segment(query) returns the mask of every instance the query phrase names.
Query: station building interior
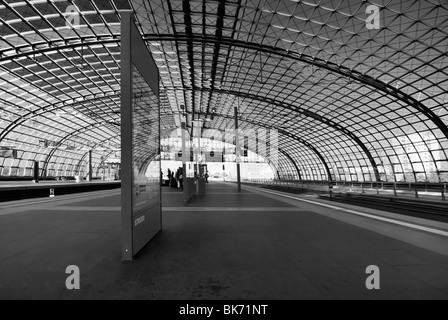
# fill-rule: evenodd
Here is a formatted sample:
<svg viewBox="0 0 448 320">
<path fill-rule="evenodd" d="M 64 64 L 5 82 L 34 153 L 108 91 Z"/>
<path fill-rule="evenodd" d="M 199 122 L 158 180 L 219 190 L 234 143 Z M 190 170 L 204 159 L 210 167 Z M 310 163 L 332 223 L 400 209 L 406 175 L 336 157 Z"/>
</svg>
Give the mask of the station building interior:
<svg viewBox="0 0 448 320">
<path fill-rule="evenodd" d="M 346 267 L 352 272 L 361 259 L 360 289 L 341 293 L 340 286 L 328 293 L 310 268 L 318 260 L 332 269 L 332 259 L 305 250 L 306 238 L 298 246 L 313 257 L 284 271 L 270 260 L 273 270 L 238 264 L 244 255 L 236 257 L 237 270 L 218 266 L 220 272 L 208 287 L 220 286 L 220 291 L 186 290 L 197 282 L 175 282 L 191 271 L 197 281 L 206 281 L 199 271 L 210 263 L 201 259 L 201 265 L 187 265 L 187 271 L 180 271 L 179 246 L 191 244 L 194 240 L 176 241 L 163 233 L 179 232 L 180 224 L 174 213 L 193 214 L 194 210 L 181 211 L 184 204 L 171 199 L 162 205 L 168 207 L 167 225 L 131 267 L 114 258 L 114 251 L 98 262 L 116 265 L 110 273 L 111 282 L 92 292 L 59 288 L 44 290 L 43 297 L 70 298 L 281 299 L 298 298 L 448 298 L 448 272 L 446 184 L 448 179 L 448 2 L 444 0 L 375 0 L 369 1 L 335 0 L 230 0 L 78 0 L 74 1 L 6 0 L 0 4 L 0 194 L 3 188 L 29 188 L 47 183 L 119 183 L 121 179 L 121 95 L 122 15 L 130 14 L 159 71 L 160 153 L 162 178 L 183 164 L 177 153 L 182 147 L 178 132 L 184 122 L 187 131 L 224 133 L 228 130 L 261 130 L 275 134 L 275 156 L 261 152 L 253 141 L 241 140 L 241 176 L 237 177 L 235 140 L 218 142 L 218 149 L 206 149 L 217 137 L 203 139 L 203 163 L 207 165 L 207 191 L 193 200 L 192 208 L 232 207 L 236 215 L 228 220 L 238 224 L 238 211 L 247 225 L 259 218 L 252 211 L 272 201 L 272 211 L 283 211 L 275 194 L 255 205 L 250 195 L 262 189 L 305 197 L 329 204 L 328 192 L 334 197 L 367 197 L 371 207 L 340 200 L 346 210 L 382 210 L 374 201 L 400 199 L 397 220 L 424 226 L 417 229 L 395 224 L 382 228 L 377 220 L 371 220 L 376 232 L 382 235 L 379 266 L 385 265 L 384 290 L 364 291 L 365 267 L 369 264 L 362 249 L 351 251 L 352 266 L 339 261 L 342 272 L 325 273 L 325 279 L 344 279 Z M 26 230 L 30 227 L 23 217 L 33 215 L 34 220 L 50 218 L 57 210 L 41 208 L 38 215 L 29 199 L 9 199 L 1 196 L 0 213 L 2 274 L 15 274 L 9 279 L 0 280 L 0 297 L 8 299 L 16 297 L 39 298 L 38 289 L 24 290 L 28 282 L 11 282 L 26 272 L 26 262 L 38 258 L 38 254 L 20 241 L 44 234 Z M 234 231 L 235 239 L 249 246 L 255 260 L 262 266 L 263 244 L 268 237 L 259 230 L 260 241 L 249 241 L 220 216 L 218 221 Z M 145 264 L 156 256 L 158 277 L 143 276 L 146 287 L 138 292 L 130 287 L 137 284 Z M 235 204 L 221 204 L 218 194 L 232 191 L 238 179 L 243 185 L 243 199 L 237 198 Z M 45 248 L 46 240 L 41 242 L 42 269 L 38 273 L 48 280 L 53 278 L 50 255 Z M 116 209 L 113 222 L 106 224 L 112 229 L 106 245 L 119 247 L 119 213 Z M 87 261 L 90 253 L 79 252 L 88 240 L 73 240 L 78 260 Z M 411 223 L 403 212 L 413 206 L 428 207 L 425 213 L 410 214 Z M 292 252 L 273 249 L 270 258 L 282 260 Z M 308 290 L 303 294 L 286 285 L 292 279 Z M 171 250 L 174 241 L 176 257 L 165 256 L 157 246 Z M 358 242 L 354 236 L 367 237 L 363 233 L 349 229 L 350 243 Z M 162 193 L 174 198 L 179 190 L 163 186 Z M 136 92 L 133 98 L 150 105 L 150 97 Z M 90 265 L 91 279 L 93 283 L 102 276 Z M 394 242 L 390 251 L 388 239 L 406 242 L 405 250 Z M 256 288 L 250 286 L 264 274 L 269 286 L 256 281 Z M 295 221 L 289 203 L 283 213 Z M 107 215 L 107 204 L 102 203 L 97 212 Z M 421 274 L 415 287 L 408 285 L 417 273 Z M 226 253 L 228 249 L 224 240 L 215 242 Z M 294 243 L 293 239 L 286 236 L 275 240 Z M 210 151 L 219 154 L 219 160 L 211 160 Z M 424 228 L 438 229 L 438 234 L 429 234 Z M 368 247 L 375 250 L 374 235 Z M 71 262 L 61 257 L 61 266 Z M 125 280 L 128 270 L 134 280 Z M 362 259 L 352 258 L 362 251 Z M 56 218 L 60 227 L 65 219 Z M 85 211 L 82 219 L 91 219 Z M 330 240 L 319 245 L 332 245 Z"/>
</svg>

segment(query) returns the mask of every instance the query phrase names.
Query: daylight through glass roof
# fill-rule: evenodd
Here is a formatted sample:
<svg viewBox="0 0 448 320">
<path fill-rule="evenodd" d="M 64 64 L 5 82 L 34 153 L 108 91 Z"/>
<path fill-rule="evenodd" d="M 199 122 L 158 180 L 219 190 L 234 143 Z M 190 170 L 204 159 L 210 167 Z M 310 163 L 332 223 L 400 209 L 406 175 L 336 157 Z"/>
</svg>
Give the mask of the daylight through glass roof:
<svg viewBox="0 0 448 320">
<path fill-rule="evenodd" d="M 259 128 L 279 131 L 278 176 L 282 179 L 360 181 L 448 181 L 448 0 L 374 0 L 370 1 L 340 0 L 291 0 L 269 1 L 260 0 L 216 1 L 139 0 L 13 1 L 5 0 L 0 6 L 0 146 L 17 149 L 17 158 L 0 158 L 0 176 L 31 176 L 34 161 L 40 161 L 43 172 L 49 176 L 84 174 L 88 150 L 93 149 L 93 167 L 98 170 L 106 158 L 114 156 L 120 149 L 120 14 L 131 11 L 139 29 L 160 70 L 162 130 L 163 139 L 179 126 L 185 115 L 188 121 L 203 118 L 203 129 L 225 130 L 233 127 L 234 106 L 238 107 L 240 126 L 244 129 Z"/>
</svg>

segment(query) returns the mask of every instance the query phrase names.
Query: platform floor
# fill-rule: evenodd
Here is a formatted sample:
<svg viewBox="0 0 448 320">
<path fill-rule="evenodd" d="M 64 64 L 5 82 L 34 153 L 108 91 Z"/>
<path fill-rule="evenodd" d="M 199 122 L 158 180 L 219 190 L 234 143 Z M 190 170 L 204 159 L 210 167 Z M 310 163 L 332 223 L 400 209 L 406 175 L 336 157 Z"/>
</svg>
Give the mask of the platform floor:
<svg viewBox="0 0 448 320">
<path fill-rule="evenodd" d="M 196 196 L 187 207 L 183 207 L 181 194 L 176 190 L 163 187 L 163 231 L 131 262 L 120 262 L 120 191 L 116 190 L 58 197 L 50 199 L 28 200 L 0 204 L 0 299 L 339 299 L 448 299 L 448 237 L 417 230 L 271 194 L 266 194 L 254 188 L 245 188 L 239 195 L 234 184 L 210 183 L 206 195 Z M 70 291 L 65 288 L 65 267 L 76 264 L 81 270 L 81 289 Z M 368 265 L 377 265 L 380 269 L 380 290 L 369 291 L 364 284 L 368 276 L 365 272 Z"/>
</svg>

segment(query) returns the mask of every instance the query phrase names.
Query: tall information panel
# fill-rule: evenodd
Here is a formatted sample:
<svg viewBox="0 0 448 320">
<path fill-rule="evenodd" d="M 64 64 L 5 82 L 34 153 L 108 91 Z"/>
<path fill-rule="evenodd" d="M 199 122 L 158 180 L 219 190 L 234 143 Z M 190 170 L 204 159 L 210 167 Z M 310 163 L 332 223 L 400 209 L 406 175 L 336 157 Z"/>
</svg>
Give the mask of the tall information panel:
<svg viewBox="0 0 448 320">
<path fill-rule="evenodd" d="M 161 212 L 161 190 L 160 135 L 159 79 L 158 69 L 151 55 L 135 25 L 130 14 L 122 14 L 121 57 L 121 139 L 122 187 L 121 191 L 122 203 L 122 260 L 129 261 L 161 230 L 162 223 Z"/>
</svg>

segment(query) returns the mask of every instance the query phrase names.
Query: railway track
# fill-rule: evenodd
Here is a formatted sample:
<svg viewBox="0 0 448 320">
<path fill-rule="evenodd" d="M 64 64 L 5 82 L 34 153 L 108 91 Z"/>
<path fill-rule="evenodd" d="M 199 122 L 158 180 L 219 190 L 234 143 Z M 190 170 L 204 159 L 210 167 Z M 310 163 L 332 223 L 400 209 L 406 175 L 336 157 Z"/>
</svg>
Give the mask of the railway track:
<svg viewBox="0 0 448 320">
<path fill-rule="evenodd" d="M 350 195 L 335 195 L 330 199 L 329 195 L 319 195 L 319 198 L 332 201 L 360 206 L 375 209 L 382 210 L 399 214 L 433 220 L 443 222 L 448 222 L 448 205 L 444 204 L 421 200 L 393 198 L 389 197 L 381 197 L 357 195 L 348 194 Z"/>
<path fill-rule="evenodd" d="M 273 186 L 268 185 L 263 187 L 263 188 L 286 192 L 294 194 L 312 193 L 317 194 L 319 198 L 330 201 L 354 205 L 368 208 L 381 210 L 394 213 L 421 218 L 448 223 L 448 203 L 433 202 L 419 199 L 412 199 L 369 195 L 355 194 L 339 194 L 335 193 L 331 199 L 326 191 L 319 192 L 319 191 L 310 192 L 310 190 L 283 186 Z"/>
</svg>

